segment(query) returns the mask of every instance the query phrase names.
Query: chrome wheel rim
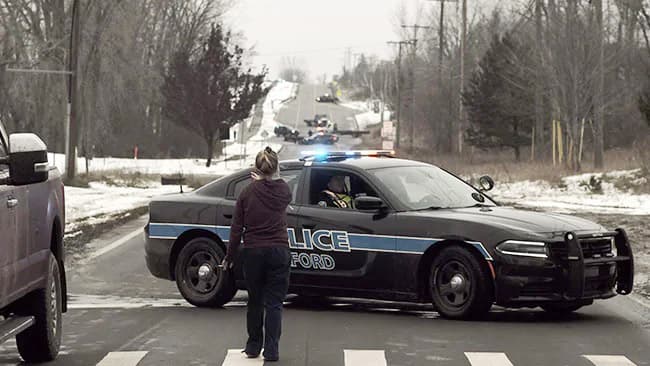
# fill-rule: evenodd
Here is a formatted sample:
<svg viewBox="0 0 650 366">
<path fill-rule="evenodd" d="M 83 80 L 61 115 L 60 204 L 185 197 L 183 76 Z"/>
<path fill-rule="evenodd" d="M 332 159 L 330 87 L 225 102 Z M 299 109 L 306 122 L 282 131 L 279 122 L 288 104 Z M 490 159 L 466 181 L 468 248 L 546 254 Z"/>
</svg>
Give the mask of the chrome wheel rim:
<svg viewBox="0 0 650 366">
<path fill-rule="evenodd" d="M 50 288 L 50 309 L 53 335 L 56 336 L 59 329 L 57 329 L 59 320 L 58 317 L 58 301 L 56 281 L 52 281 Z"/>
</svg>

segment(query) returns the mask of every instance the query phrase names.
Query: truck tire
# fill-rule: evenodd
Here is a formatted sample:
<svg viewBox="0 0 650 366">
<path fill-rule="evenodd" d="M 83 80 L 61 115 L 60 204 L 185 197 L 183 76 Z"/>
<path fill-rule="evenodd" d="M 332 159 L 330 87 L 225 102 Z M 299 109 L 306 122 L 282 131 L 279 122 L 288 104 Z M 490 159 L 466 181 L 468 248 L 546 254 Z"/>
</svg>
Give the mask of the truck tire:
<svg viewBox="0 0 650 366">
<path fill-rule="evenodd" d="M 444 249 L 435 257 L 432 263 L 429 280 L 429 287 L 434 307 L 443 317 L 453 319 L 476 319 L 484 317 L 490 309 L 493 302 L 493 283 L 488 271 L 484 268 L 476 257 L 470 251 L 458 246 L 452 246 Z"/>
<path fill-rule="evenodd" d="M 31 327 L 16 336 L 17 347 L 20 354 L 27 363 L 37 362 L 45 362 L 54 360 L 58 354 L 61 342 L 61 323 L 62 305 L 61 278 L 58 263 L 54 255 L 50 252 L 48 277 L 46 288 L 34 291 L 21 301 L 19 315 L 35 316 L 35 324 Z"/>
<path fill-rule="evenodd" d="M 232 300 L 237 290 L 230 271 L 223 271 L 219 266 L 226 255 L 216 242 L 209 238 L 201 237 L 193 239 L 183 247 L 179 254 L 175 268 L 175 275 L 177 286 L 182 296 L 191 304 L 198 307 L 220 307 Z"/>
</svg>

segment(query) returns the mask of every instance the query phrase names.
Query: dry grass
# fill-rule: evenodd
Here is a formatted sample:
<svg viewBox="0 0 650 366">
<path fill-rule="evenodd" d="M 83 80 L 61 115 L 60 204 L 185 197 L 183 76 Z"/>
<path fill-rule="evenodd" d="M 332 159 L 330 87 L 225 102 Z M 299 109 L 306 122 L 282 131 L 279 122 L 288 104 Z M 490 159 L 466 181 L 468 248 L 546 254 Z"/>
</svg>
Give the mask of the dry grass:
<svg viewBox="0 0 650 366">
<path fill-rule="evenodd" d="M 397 153 L 399 157 L 427 162 L 444 168 L 458 175 L 469 177 L 474 176 L 489 175 L 498 181 L 505 182 L 528 180 L 543 180 L 555 184 L 559 184 L 562 177 L 579 174 L 563 164 L 554 165 L 548 162 L 534 162 L 524 159 L 520 163 L 516 161 L 511 151 L 492 151 L 486 152 L 470 147 L 463 155 L 447 154 L 439 154 L 423 149 L 408 151 L 404 149 L 398 149 Z M 606 165 L 604 169 L 594 169 L 590 155 L 585 155 L 585 160 L 582 167 L 582 172 L 605 172 L 615 170 L 628 170 L 641 168 L 645 165 L 638 148 L 625 150 L 617 149 L 607 151 L 605 157 Z M 374 128 L 369 135 L 364 136 L 362 146 L 366 148 L 381 148 L 381 139 L 378 128 Z"/>
</svg>

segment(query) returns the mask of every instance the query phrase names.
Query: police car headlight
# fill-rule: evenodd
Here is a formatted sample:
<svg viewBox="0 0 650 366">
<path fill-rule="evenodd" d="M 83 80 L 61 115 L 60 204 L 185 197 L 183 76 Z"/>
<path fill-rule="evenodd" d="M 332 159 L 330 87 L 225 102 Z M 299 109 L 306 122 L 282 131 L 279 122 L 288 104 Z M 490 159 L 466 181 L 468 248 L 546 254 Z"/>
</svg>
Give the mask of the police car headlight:
<svg viewBox="0 0 650 366">
<path fill-rule="evenodd" d="M 499 253 L 508 255 L 529 257 L 542 258 L 548 258 L 548 249 L 545 243 L 541 242 L 511 240 L 507 240 L 498 245 L 496 248 Z"/>
</svg>

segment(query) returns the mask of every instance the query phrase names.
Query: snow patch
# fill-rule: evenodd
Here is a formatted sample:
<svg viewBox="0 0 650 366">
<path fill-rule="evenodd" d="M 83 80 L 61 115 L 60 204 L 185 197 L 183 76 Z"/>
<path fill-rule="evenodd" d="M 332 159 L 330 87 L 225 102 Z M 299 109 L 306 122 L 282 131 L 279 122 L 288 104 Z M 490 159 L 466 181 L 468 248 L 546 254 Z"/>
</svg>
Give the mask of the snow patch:
<svg viewBox="0 0 650 366">
<path fill-rule="evenodd" d="M 494 190 L 489 194 L 499 201 L 515 203 L 525 206 L 549 209 L 560 212 L 570 213 L 583 211 L 597 213 L 606 213 L 632 215 L 650 215 L 650 194 L 636 194 L 618 189 L 614 184 L 603 179 L 603 177 L 622 178 L 633 176 L 637 170 L 629 171 L 615 171 L 604 173 L 583 174 L 565 177 L 560 185 L 553 185 L 545 181 L 523 181 L 508 183 L 497 183 Z M 593 176 L 600 180 L 600 188 L 603 193 L 595 193 L 590 190 L 589 181 Z"/>
</svg>

